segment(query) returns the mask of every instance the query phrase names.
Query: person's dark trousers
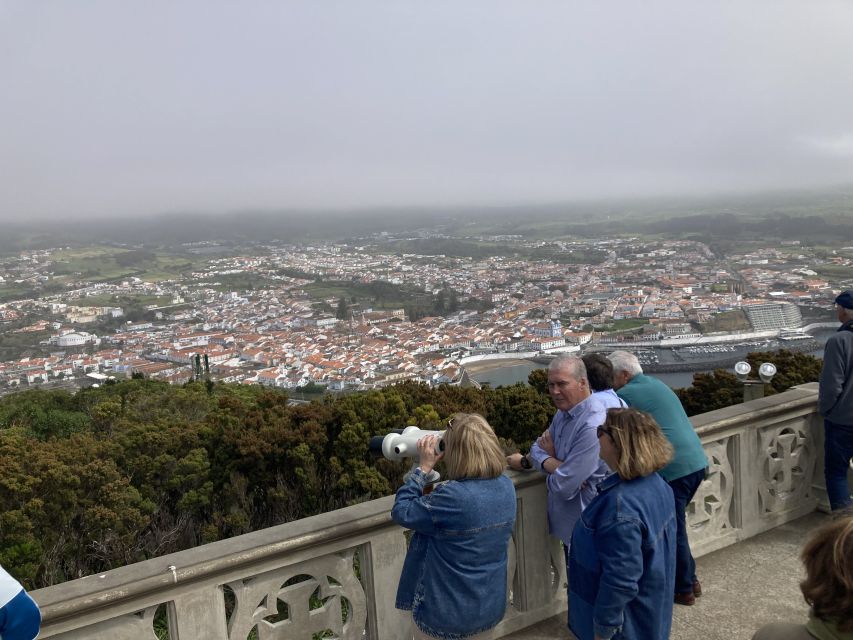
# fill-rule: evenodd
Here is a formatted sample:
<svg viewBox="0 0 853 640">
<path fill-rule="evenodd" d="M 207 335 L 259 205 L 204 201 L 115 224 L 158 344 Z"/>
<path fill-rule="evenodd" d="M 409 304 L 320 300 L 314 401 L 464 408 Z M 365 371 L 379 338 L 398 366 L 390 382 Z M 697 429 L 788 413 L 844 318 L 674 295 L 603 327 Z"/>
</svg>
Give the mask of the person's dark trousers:
<svg viewBox="0 0 853 640">
<path fill-rule="evenodd" d="M 826 488 L 830 506 L 833 511 L 843 509 L 852 505 L 848 474 L 851 458 L 853 458 L 853 426 L 843 425 L 825 419 L 824 441 L 825 447 L 824 471 Z"/>
<path fill-rule="evenodd" d="M 677 531 L 676 544 L 676 558 L 675 593 L 693 593 L 693 585 L 697 580 L 695 573 L 695 561 L 690 550 L 687 532 L 686 515 L 686 508 L 693 498 L 706 473 L 706 469 L 702 469 L 668 482 L 674 494 Z"/>
<path fill-rule="evenodd" d="M 564 543 L 563 543 L 562 547 L 563 547 L 565 563 L 566 573 L 567 597 L 570 597 L 570 588 L 568 583 L 569 561 L 570 546 Z M 571 612 L 569 610 L 567 613 L 567 626 L 570 625 Z"/>
</svg>

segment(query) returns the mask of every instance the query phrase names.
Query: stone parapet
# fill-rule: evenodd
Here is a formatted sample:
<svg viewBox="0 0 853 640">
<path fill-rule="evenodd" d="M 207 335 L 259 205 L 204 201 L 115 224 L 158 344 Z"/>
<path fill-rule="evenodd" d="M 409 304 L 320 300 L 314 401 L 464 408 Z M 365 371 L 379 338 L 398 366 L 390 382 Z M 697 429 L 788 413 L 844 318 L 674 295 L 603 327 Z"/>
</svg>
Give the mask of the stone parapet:
<svg viewBox="0 0 853 640">
<path fill-rule="evenodd" d="M 698 555 L 732 544 L 809 513 L 822 505 L 827 508 L 824 488 L 822 459 L 823 441 L 822 421 L 816 411 L 817 385 L 813 383 L 793 388 L 787 392 L 695 416 L 691 419 L 701 439 L 710 462 L 708 474 L 688 509 L 688 523 L 692 547 Z"/>
</svg>

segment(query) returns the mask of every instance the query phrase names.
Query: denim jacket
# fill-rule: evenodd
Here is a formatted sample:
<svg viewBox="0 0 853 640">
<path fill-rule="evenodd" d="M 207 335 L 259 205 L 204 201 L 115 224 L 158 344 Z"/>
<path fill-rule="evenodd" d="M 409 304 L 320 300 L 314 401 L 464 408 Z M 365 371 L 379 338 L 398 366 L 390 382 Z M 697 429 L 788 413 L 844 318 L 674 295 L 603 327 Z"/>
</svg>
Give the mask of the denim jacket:
<svg viewBox="0 0 853 640">
<path fill-rule="evenodd" d="M 457 640 L 493 627 L 504 617 L 507 594 L 507 549 L 516 514 L 515 490 L 511 480 L 503 475 L 493 479 L 471 479 L 453 480 L 440 484 L 428 495 L 422 495 L 425 477 L 418 468 L 398 491 L 391 515 L 395 522 L 414 531 L 404 563 L 395 604 L 398 609 L 411 610 L 415 624 L 423 632 L 434 637 Z"/>
<path fill-rule="evenodd" d="M 595 635 L 605 638 L 640 640 L 666 640 L 670 634 L 675 577 L 676 521 L 672 490 L 658 473 L 625 482 L 615 473 L 599 484 L 599 494 L 583 513 L 574 530 L 570 552 L 569 569 L 570 627 L 580 640 L 592 640 Z"/>
</svg>

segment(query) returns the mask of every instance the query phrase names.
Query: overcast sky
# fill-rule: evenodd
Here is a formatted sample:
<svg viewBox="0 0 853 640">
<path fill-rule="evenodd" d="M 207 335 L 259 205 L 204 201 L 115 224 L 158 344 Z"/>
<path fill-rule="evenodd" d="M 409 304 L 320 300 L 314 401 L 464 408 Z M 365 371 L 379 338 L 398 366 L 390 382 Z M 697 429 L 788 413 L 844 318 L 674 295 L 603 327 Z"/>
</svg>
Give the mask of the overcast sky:
<svg viewBox="0 0 853 640">
<path fill-rule="evenodd" d="M 0 0 L 0 219 L 65 216 L 127 216 L 179 211 L 227 212 L 241 209 L 538 203 L 601 197 L 718 192 L 853 183 L 853 3 L 849 0 L 636 1 L 366 0 L 237 1 L 195 0 Z"/>
</svg>

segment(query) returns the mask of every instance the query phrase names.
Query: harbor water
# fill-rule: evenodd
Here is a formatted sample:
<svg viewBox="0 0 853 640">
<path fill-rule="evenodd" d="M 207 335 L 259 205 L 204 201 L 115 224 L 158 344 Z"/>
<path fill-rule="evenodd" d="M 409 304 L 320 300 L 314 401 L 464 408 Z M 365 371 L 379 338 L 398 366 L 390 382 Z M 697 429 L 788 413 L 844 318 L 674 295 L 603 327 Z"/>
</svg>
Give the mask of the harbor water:
<svg viewBox="0 0 853 640">
<path fill-rule="evenodd" d="M 650 375 L 660 379 L 673 388 L 691 387 L 694 374 L 700 372 L 710 372 L 718 368 L 731 369 L 732 356 L 744 357 L 751 351 L 774 350 L 788 347 L 788 345 L 774 341 L 762 345 L 749 344 L 741 347 L 702 354 L 697 354 L 697 360 L 691 363 L 690 370 L 659 372 L 650 371 Z M 498 360 L 494 366 L 470 373 L 472 378 L 482 384 L 487 384 L 493 387 L 512 385 L 520 382 L 525 383 L 530 372 L 536 369 L 547 368 L 546 364 L 527 361 L 511 360 L 506 364 L 500 364 Z M 819 343 L 820 347 L 807 352 L 822 359 L 823 353 L 822 346 L 834 330 L 822 330 L 812 336 Z M 672 354 L 669 349 L 657 348 L 658 354 L 666 361 L 671 361 Z"/>
<path fill-rule="evenodd" d="M 521 382 L 526 383 L 529 373 L 534 370 L 548 367 L 546 365 L 529 362 L 500 366 L 472 375 L 472 378 L 483 384 L 487 384 L 493 387 L 512 385 Z M 658 373 L 653 375 L 660 379 L 673 388 L 690 387 L 692 383 L 694 372 L 676 372 L 672 373 Z"/>
</svg>

